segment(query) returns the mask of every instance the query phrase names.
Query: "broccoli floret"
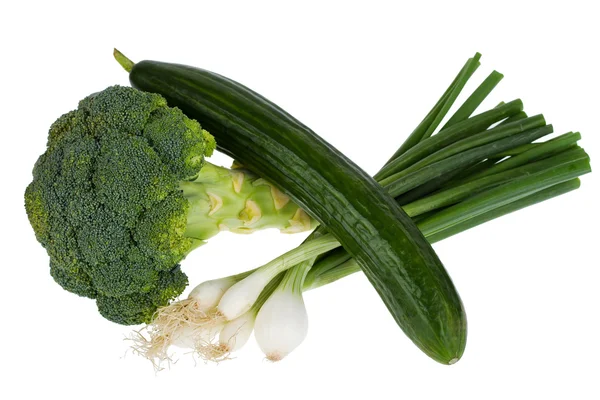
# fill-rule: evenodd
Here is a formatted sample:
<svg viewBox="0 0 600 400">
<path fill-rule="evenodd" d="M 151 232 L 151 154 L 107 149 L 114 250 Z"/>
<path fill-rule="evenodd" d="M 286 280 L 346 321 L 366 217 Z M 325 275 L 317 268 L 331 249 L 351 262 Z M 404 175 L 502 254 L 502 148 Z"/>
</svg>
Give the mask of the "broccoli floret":
<svg viewBox="0 0 600 400">
<path fill-rule="evenodd" d="M 141 292 L 128 295 L 115 297 L 99 295 L 97 299 L 97 304 L 99 312 L 106 318 L 110 320 L 121 324 L 128 325 L 151 322 L 153 316 L 158 308 L 167 305 L 171 299 L 177 296 L 184 290 L 188 283 L 187 276 L 177 266 L 170 271 L 161 272 L 158 277 L 152 289 L 147 292 Z"/>
<path fill-rule="evenodd" d="M 126 87 L 114 86 L 84 98 L 77 109 L 60 117 L 50 128 L 46 152 L 40 156 L 33 170 L 33 180 L 25 192 L 25 208 L 37 238 L 50 255 L 50 272 L 55 281 L 68 291 L 96 300 L 100 313 L 109 320 L 123 324 L 147 323 L 156 310 L 183 292 L 188 280 L 178 265 L 192 251 L 221 230 L 245 233 L 269 227 L 298 230 L 297 207 L 272 186 L 247 171 L 222 168 L 204 162 L 216 147 L 213 137 L 195 121 L 188 118 L 178 108 L 170 108 L 162 96 Z"/>
<path fill-rule="evenodd" d="M 65 269 L 65 265 L 58 264 L 51 262 L 50 265 L 50 273 L 51 275 L 57 283 L 67 290 L 80 296 L 95 299 L 98 295 L 91 278 L 83 269 L 72 265 L 70 269 Z"/>
</svg>

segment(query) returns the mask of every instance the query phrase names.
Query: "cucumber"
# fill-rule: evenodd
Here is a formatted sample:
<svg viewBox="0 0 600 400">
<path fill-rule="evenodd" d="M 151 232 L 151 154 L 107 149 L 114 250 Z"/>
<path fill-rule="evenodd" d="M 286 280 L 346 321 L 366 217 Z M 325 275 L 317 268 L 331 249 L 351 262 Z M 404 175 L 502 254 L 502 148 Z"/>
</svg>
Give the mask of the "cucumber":
<svg viewBox="0 0 600 400">
<path fill-rule="evenodd" d="M 170 105 L 178 107 L 191 118 L 198 120 L 216 138 L 218 149 L 275 184 L 331 232 L 358 263 L 400 327 L 413 342 L 430 357 L 443 364 L 452 364 L 462 357 L 466 342 L 466 318 L 462 302 L 449 276 L 429 243 L 411 220 L 377 182 L 332 146 L 307 127 L 270 101 L 239 83 L 210 71 L 182 65 L 153 61 L 144 61 L 134 64 L 119 53 L 115 58 L 130 72 L 129 79 L 134 88 L 163 95 Z"/>
</svg>

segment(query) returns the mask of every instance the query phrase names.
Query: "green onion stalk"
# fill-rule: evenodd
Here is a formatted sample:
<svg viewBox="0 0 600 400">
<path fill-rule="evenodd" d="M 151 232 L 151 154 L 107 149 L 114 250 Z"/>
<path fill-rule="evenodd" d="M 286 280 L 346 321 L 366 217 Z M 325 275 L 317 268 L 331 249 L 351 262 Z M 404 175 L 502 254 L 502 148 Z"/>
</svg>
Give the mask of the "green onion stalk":
<svg viewBox="0 0 600 400">
<path fill-rule="evenodd" d="M 374 177 L 402 207 L 432 244 L 496 218 L 577 189 L 580 184 L 578 177 L 591 171 L 589 157 L 577 144 L 581 134 L 570 132 L 543 142 L 535 141 L 552 133 L 553 129 L 541 115 L 528 117 L 520 100 L 502 103 L 490 110 L 471 116 L 502 78 L 500 73 L 493 71 L 434 135 L 468 80 L 480 64 L 478 53 L 466 63 L 450 86 L 420 124 Z M 324 226 L 317 226 L 304 243 L 261 267 L 235 275 L 202 283 L 192 290 L 188 298 L 174 302 L 158 310 L 153 321 L 136 334 L 135 349 L 157 365 L 170 358 L 169 350 L 172 345 L 191 348 L 207 360 L 223 360 L 246 343 L 253 330 L 259 346 L 268 360 L 279 361 L 301 344 L 307 332 L 308 320 L 302 292 L 323 286 L 360 271 L 360 267 Z"/>
</svg>

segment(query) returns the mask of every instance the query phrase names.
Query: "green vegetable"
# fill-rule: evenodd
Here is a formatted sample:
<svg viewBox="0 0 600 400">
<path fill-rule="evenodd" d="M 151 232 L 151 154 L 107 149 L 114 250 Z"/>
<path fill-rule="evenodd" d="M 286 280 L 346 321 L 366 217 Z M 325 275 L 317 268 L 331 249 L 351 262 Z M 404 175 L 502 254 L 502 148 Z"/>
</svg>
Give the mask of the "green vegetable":
<svg viewBox="0 0 600 400">
<path fill-rule="evenodd" d="M 466 341 L 466 319 L 461 301 L 452 282 L 432 248 L 411 220 L 382 188 L 354 164 L 305 126 L 284 111 L 253 91 L 229 79 L 207 71 L 190 67 L 144 60 L 132 66 L 126 61 L 121 64 L 130 71 L 130 80 L 133 86 L 146 91 L 162 94 L 170 104 L 179 107 L 189 116 L 199 120 L 216 137 L 219 148 L 262 176 L 279 185 L 281 189 L 326 227 L 357 261 L 381 297 L 398 324 L 417 346 L 434 359 L 444 364 L 455 363 L 462 355 Z M 116 53 L 118 60 L 125 60 L 121 53 Z"/>
<path fill-rule="evenodd" d="M 96 299 L 100 313 L 110 320 L 123 324 L 136 324 L 150 321 L 157 307 L 165 305 L 183 291 L 187 284 L 187 278 L 177 265 L 185 256 L 221 230 L 245 233 L 274 226 L 288 232 L 297 232 L 315 227 L 315 222 L 271 184 L 244 169 L 230 170 L 213 166 L 203 160 L 216 148 L 213 137 L 176 108 L 168 108 L 164 98 L 157 94 L 145 93 L 132 88 L 114 86 L 83 99 L 76 110 L 63 115 L 50 128 L 47 150 L 36 163 L 31 184 L 26 189 L 24 205 L 37 238 L 50 255 L 51 276 L 65 289 L 79 295 Z"/>
<path fill-rule="evenodd" d="M 589 156 L 575 144 L 580 138 L 579 134 L 568 133 L 543 143 L 530 143 L 552 132 L 552 127 L 547 125 L 543 116 L 527 117 L 519 100 L 500 104 L 494 109 L 474 117 L 469 116 L 493 88 L 502 75 L 494 71 L 463 104 L 439 133 L 430 138 L 427 133 L 441 120 L 457 94 L 455 88 L 464 86 L 463 71 L 419 126 L 376 176 L 393 195 L 431 243 L 438 241 L 503 215 L 579 188 L 579 176 L 590 172 Z M 306 333 L 306 314 L 301 291 L 323 286 L 362 269 L 344 248 L 325 251 L 326 246 L 337 247 L 323 226 L 319 226 L 301 246 L 286 253 L 260 268 L 198 285 L 187 299 L 173 303 L 159 310 L 155 319 L 136 340 L 138 352 L 150 359 L 156 366 L 169 357 L 168 351 L 174 337 L 181 338 L 202 357 L 209 360 L 222 360 L 245 344 L 253 328 L 259 345 L 269 360 L 280 360 L 301 343 Z M 215 342 L 209 338 L 216 326 L 219 339 Z"/>
<path fill-rule="evenodd" d="M 255 270 L 199 284 L 186 300 L 172 301 L 187 286 L 187 277 L 178 264 L 191 251 L 222 230 L 244 233 L 272 227 L 291 233 L 314 228 L 318 222 L 277 188 L 292 184 L 296 198 L 316 207 L 335 223 L 340 223 L 324 194 L 344 195 L 332 203 L 357 213 L 340 225 L 351 232 L 336 232 L 364 245 L 369 232 L 352 232 L 380 218 L 377 228 L 390 238 L 381 218 L 387 213 L 373 211 L 365 201 L 375 198 L 377 207 L 394 205 L 380 192 L 388 191 L 398 204 L 387 215 L 405 222 L 391 230 L 402 228 L 410 240 L 418 227 L 423 236 L 416 237 L 433 243 L 503 215 L 578 188 L 580 176 L 590 171 L 589 156 L 576 144 L 580 133 L 568 133 L 542 143 L 531 143 L 553 131 L 542 116 L 527 117 L 519 100 L 500 104 L 492 110 L 470 117 L 503 76 L 494 71 L 435 134 L 437 128 L 479 64 L 479 53 L 469 61 L 425 119 L 376 176 L 382 187 L 375 186 L 354 166 L 290 116 L 255 93 L 223 77 L 186 67 L 145 62 L 149 69 L 141 71 L 141 82 L 159 86 L 205 117 L 201 122 L 226 140 L 219 146 L 255 170 L 264 169 L 266 178 L 283 175 L 284 184 L 276 180 L 268 181 L 244 168 L 220 168 L 203 160 L 216 148 L 213 137 L 176 108 L 170 108 L 162 96 L 116 86 L 82 99 L 78 109 L 62 116 L 50 129 L 48 148 L 35 165 L 33 181 L 25 191 L 25 206 L 36 236 L 49 253 L 51 275 L 64 289 L 96 300 L 100 313 L 110 320 L 124 324 L 147 322 L 148 339 L 139 330 L 136 350 L 153 360 L 165 360 L 170 344 L 193 348 L 205 359 L 222 359 L 245 343 L 253 329 L 259 345 L 270 360 L 280 360 L 301 343 L 306 333 L 307 319 L 301 292 L 325 285 L 364 268 L 322 224 L 302 245 Z M 434 299 L 433 295 L 456 296 L 455 292 L 425 288 L 425 300 L 415 305 L 421 314 L 403 326 L 423 350 L 442 363 L 456 362 L 464 346 L 464 319 L 459 298 L 447 308 L 447 298 Z M 427 281 L 442 284 L 447 274 L 429 275 L 426 260 L 419 268 L 385 269 L 365 269 L 389 303 L 389 287 L 408 282 L 412 290 Z M 416 297 L 403 292 L 391 309 L 397 319 L 414 309 Z M 333 167 L 320 172 L 321 166 L 337 167 L 336 160 L 357 175 L 341 175 Z M 430 249 L 417 240 L 409 253 L 425 256 Z M 346 191 L 358 185 L 375 191 L 362 191 L 354 203 Z M 447 321 L 430 321 L 438 315 L 449 317 L 455 332 L 444 331 Z M 127 70 L 139 68 L 119 53 L 114 54 Z M 376 248 L 358 249 L 359 256 L 372 256 Z M 409 216 L 416 225 L 405 224 Z M 193 92 L 200 88 L 205 98 Z M 163 79 L 180 78 L 164 84 Z M 397 252 L 383 262 L 400 256 Z M 445 335 L 437 342 L 439 330 Z M 400 205 L 406 214 L 398 213 Z"/>
<path fill-rule="evenodd" d="M 317 288 L 362 270 L 355 261 L 342 247 L 315 257 L 329 246 L 336 247 L 320 226 L 304 244 L 258 269 L 202 283 L 193 290 L 189 298 L 159 309 L 157 318 L 146 329 L 148 335 L 140 337 L 136 349 L 158 366 L 164 360 L 169 358 L 168 351 L 174 337 L 185 337 L 200 356 L 208 360 L 222 360 L 245 345 L 253 328 L 258 343 L 268 359 L 275 361 L 281 359 L 299 345 L 306 333 L 306 315 L 301 291 Z M 538 161 L 443 190 L 403 207 L 407 214 L 419 221 L 417 225 L 430 242 L 434 243 L 500 216 L 571 191 L 579 187 L 579 176 L 590 171 L 589 158 L 582 148 L 575 146 L 559 154 L 552 154 L 552 147 Z M 248 277 L 261 277 L 275 266 L 280 274 L 267 276 L 259 286 L 264 287 L 259 296 L 255 295 L 249 303 L 254 302 L 248 311 L 244 308 L 238 312 L 237 317 L 221 322 L 221 312 L 233 303 L 239 303 L 253 290 Z M 222 326 L 215 344 L 206 339 L 206 328 L 214 329 L 215 325 Z M 220 308 L 222 303 L 230 303 L 224 308 Z M 556 139 L 572 136 L 567 134 Z M 291 325 L 297 328 L 290 332 Z M 555 141 L 551 140 L 540 147 Z"/>
</svg>

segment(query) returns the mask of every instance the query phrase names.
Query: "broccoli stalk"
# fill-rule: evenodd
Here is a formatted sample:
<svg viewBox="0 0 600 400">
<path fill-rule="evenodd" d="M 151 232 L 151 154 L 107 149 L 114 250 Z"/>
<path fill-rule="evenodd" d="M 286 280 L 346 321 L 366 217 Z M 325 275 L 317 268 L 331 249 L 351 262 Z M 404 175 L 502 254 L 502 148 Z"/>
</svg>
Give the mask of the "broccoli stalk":
<svg viewBox="0 0 600 400">
<path fill-rule="evenodd" d="M 170 108 L 162 96 L 126 87 L 114 86 L 82 99 L 77 109 L 60 117 L 50 128 L 46 152 L 40 156 L 33 170 L 33 180 L 25 191 L 25 208 L 37 238 L 50 255 L 50 274 L 67 291 L 96 300 L 100 313 L 109 320 L 123 324 L 136 324 L 150 321 L 156 309 L 179 295 L 187 285 L 187 278 L 178 265 L 191 251 L 222 230 L 244 233 L 275 226 L 285 232 L 296 232 L 313 228 L 315 223 L 275 187 L 245 170 L 220 168 L 205 162 L 204 158 L 211 155 L 216 145 L 213 137 L 195 121 L 188 118 L 177 108 Z"/>
<path fill-rule="evenodd" d="M 207 162 L 194 180 L 181 182 L 179 186 L 190 205 L 188 213 L 185 236 L 201 240 L 206 240 L 223 230 L 244 234 L 267 228 L 276 228 L 285 233 L 294 233 L 307 231 L 312 229 L 316 226 L 316 222 L 287 196 L 273 185 L 249 171 L 241 168 L 229 169 L 213 165 Z"/>
</svg>

